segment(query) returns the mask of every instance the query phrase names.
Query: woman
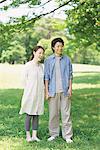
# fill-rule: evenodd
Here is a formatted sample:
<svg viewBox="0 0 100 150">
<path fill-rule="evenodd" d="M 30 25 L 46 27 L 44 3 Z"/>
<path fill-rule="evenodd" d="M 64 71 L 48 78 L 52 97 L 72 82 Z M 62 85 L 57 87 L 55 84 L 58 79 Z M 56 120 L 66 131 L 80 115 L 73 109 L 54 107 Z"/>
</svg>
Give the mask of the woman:
<svg viewBox="0 0 100 150">
<path fill-rule="evenodd" d="M 41 46 L 36 46 L 34 50 L 33 51 L 32 60 L 28 62 L 25 64 L 24 81 L 24 91 L 22 99 L 21 107 L 20 112 L 20 114 L 26 113 L 25 130 L 26 128 L 26 139 L 28 142 L 33 141 L 39 141 L 41 140 L 37 137 L 38 123 L 39 119 L 39 115 L 42 115 L 44 111 L 44 87 L 43 72 L 43 64 L 41 64 L 41 62 L 43 59 L 44 52 L 44 48 Z M 30 124 L 32 118 L 32 136 L 31 138 L 30 131 Z"/>
</svg>

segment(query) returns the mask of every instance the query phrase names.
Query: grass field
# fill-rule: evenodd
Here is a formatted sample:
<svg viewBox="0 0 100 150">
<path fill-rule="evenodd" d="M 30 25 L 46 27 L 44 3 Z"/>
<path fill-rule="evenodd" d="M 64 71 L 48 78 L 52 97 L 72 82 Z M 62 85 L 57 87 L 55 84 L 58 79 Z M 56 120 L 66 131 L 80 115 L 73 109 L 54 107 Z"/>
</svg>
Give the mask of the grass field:
<svg viewBox="0 0 100 150">
<path fill-rule="evenodd" d="M 11 81 L 14 79 L 13 83 L 14 87 L 12 90 L 9 84 L 6 88 L 1 88 L 0 91 L 0 150 L 99 150 L 100 144 L 99 146 L 100 140 L 100 133 L 99 131 L 100 127 L 99 123 L 100 119 L 99 112 L 100 114 L 100 74 L 98 73 L 75 73 L 74 75 L 73 86 L 72 107 L 72 117 L 74 136 L 74 142 L 71 144 L 67 144 L 61 137 L 61 136 L 54 141 L 52 142 L 48 142 L 47 139 L 49 135 L 48 130 L 48 103 L 49 102 L 45 101 L 45 111 L 44 115 L 40 117 L 39 136 L 41 140 L 41 142 L 37 143 L 35 142 L 31 143 L 27 143 L 25 139 L 25 135 L 24 126 L 25 115 L 20 116 L 19 113 L 21 99 L 23 91 L 23 89 L 18 89 L 16 85 L 19 84 L 14 80 L 18 78 L 18 73 L 16 70 L 15 75 L 13 79 L 12 73 L 13 75 L 12 71 L 10 77 Z M 4 80 L 0 80 L 0 87 L 5 84 Z M 6 75 L 8 81 L 10 81 L 6 73 Z"/>
<path fill-rule="evenodd" d="M 0 89 L 9 89 L 7 88 L 11 89 L 22 88 L 22 84 L 23 70 L 23 65 L 17 64 L 13 65 L 5 64 L 0 64 Z M 79 76 L 79 72 L 80 73 L 84 73 L 85 76 L 85 74 L 87 75 L 86 78 L 89 75 L 86 73 L 93 73 L 91 74 L 100 73 L 100 66 L 80 64 L 73 64 L 73 72 L 75 73 L 74 76 L 78 76 L 77 75 Z M 84 87 L 88 86 L 84 84 Z M 80 74 L 82 77 L 83 75 L 84 74 Z M 93 86 L 95 87 L 95 85 L 92 85 Z M 89 80 L 91 80 L 90 77 Z M 83 83 L 82 86 L 83 88 Z M 93 83 L 95 84 L 95 82 Z"/>
</svg>

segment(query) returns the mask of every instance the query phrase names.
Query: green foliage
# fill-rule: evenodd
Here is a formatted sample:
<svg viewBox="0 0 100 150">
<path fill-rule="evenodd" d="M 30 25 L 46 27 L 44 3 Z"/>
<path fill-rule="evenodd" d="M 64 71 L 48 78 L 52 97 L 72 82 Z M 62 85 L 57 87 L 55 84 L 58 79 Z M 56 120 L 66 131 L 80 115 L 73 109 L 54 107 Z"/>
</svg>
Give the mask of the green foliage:
<svg viewBox="0 0 100 150">
<path fill-rule="evenodd" d="M 85 46 L 84 44 L 84 46 L 81 44 L 82 45 L 78 45 L 78 41 L 70 40 L 70 41 L 67 46 L 68 47 L 66 47 L 69 52 L 69 56 L 71 57 L 72 61 L 72 62 L 76 63 L 89 64 L 95 64 L 100 65 L 100 53 L 97 49 L 96 47 L 96 43 L 91 44 L 90 46 Z"/>
<path fill-rule="evenodd" d="M 13 48 L 6 51 L 3 51 L 1 57 L 1 61 L 2 63 L 7 62 L 12 64 L 17 63 L 22 63 L 26 61 L 25 55 L 25 53 L 26 55 L 25 50 L 22 46 L 18 45 L 15 47 L 11 47 Z"/>
<path fill-rule="evenodd" d="M 37 45 L 37 37 L 34 37 L 34 34 L 31 32 L 26 32 L 23 37 L 23 44 L 25 48 L 26 53 L 26 57 L 27 61 L 29 61 L 34 47 Z"/>
<path fill-rule="evenodd" d="M 61 36 L 65 35 L 64 28 L 65 30 L 66 25 L 64 20 L 52 18 L 48 17 L 50 18 L 41 18 L 41 19 L 36 21 L 34 25 L 34 28 L 37 35 L 39 37 L 42 39 L 42 38 L 47 39 L 49 39 L 53 36 Z"/>
<path fill-rule="evenodd" d="M 50 40 L 46 39 L 41 39 L 38 44 L 39 45 L 43 46 L 45 50 L 45 58 L 52 54 L 51 45 L 50 44 Z"/>
<path fill-rule="evenodd" d="M 6 11 L 7 9 L 12 7 L 13 8 L 18 7 L 22 4 L 26 4 L 26 3 L 30 6 L 39 5 L 41 3 L 40 0 L 14 0 L 10 2 L 12 3 L 8 4 L 10 5 L 4 6 L 4 11 L 6 6 L 7 7 Z"/>
<path fill-rule="evenodd" d="M 11 52 L 13 50 L 13 46 L 16 50 L 17 49 L 17 45 L 21 46 L 24 50 L 25 48 L 25 59 L 23 57 L 23 63 L 24 61 L 25 60 L 29 61 L 34 47 L 39 43 L 46 49 L 46 56 L 50 55 L 51 54 L 50 41 L 51 43 L 50 38 L 56 35 L 56 37 L 59 36 L 64 36 L 65 21 L 58 19 L 46 18 L 44 18 L 37 21 L 32 25 L 32 23 L 30 26 L 26 26 L 25 30 L 19 32 L 19 31 L 16 27 L 11 26 L 11 28 L 8 26 L 5 27 L 4 25 L 2 28 L 2 33 L 1 37 L 0 35 L 0 41 L 2 46 L 1 47 L 1 54 L 2 56 L 1 61 L 3 62 L 8 61 L 6 62 L 13 63 L 9 61 L 11 60 L 9 58 L 8 60 L 8 53 L 10 53 L 9 55 L 11 55 Z M 18 58 L 15 62 L 19 63 L 19 61 Z M 2 35 L 4 36 L 5 36 L 5 39 L 2 39 Z M 22 58 L 21 60 L 20 62 L 22 62 Z M 6 41 L 4 40 L 6 39 Z M 6 58 L 5 56 L 6 54 Z"/>
<path fill-rule="evenodd" d="M 86 46 L 86 45 L 88 46 L 94 43 L 97 43 L 97 46 L 99 46 L 99 31 L 98 33 L 99 29 L 99 5 L 98 0 L 91 0 L 83 1 L 85 0 L 81 0 L 77 2 L 75 6 L 73 4 L 73 9 L 72 9 L 68 11 L 66 11 L 67 17 L 66 24 L 67 22 L 67 27 L 69 31 L 70 34 L 74 34 L 75 38 L 79 40 L 78 45 L 82 45 L 81 44 Z"/>
<path fill-rule="evenodd" d="M 1 56 L 2 51 L 7 49 L 11 44 L 12 39 L 13 35 L 13 31 L 12 33 L 11 29 L 12 31 L 11 26 L 7 25 L 4 25 L 0 23 L 0 56 Z"/>
<path fill-rule="evenodd" d="M 96 44 L 94 44 L 90 45 L 88 48 L 87 46 L 87 50 L 85 50 L 81 48 L 78 52 L 80 56 L 81 63 L 86 64 L 96 64 L 100 65 L 100 54 L 98 50 L 96 50 Z"/>
</svg>

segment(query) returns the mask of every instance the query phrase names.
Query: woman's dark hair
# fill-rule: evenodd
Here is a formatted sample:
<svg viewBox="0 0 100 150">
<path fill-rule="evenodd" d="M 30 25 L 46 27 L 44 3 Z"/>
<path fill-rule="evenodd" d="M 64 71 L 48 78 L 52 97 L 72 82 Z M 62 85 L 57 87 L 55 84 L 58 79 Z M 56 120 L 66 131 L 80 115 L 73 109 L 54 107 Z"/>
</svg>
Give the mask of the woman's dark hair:
<svg viewBox="0 0 100 150">
<path fill-rule="evenodd" d="M 64 42 L 62 38 L 56 38 L 52 40 L 51 43 L 51 47 L 53 51 L 54 54 L 54 49 L 53 49 L 56 43 L 58 42 L 62 43 L 63 47 L 64 46 Z"/>
<path fill-rule="evenodd" d="M 44 48 L 41 46 L 37 46 L 33 48 L 35 49 L 32 50 L 32 55 L 30 60 L 31 60 L 35 57 L 34 56 L 33 52 L 39 51 L 37 50 L 41 48 L 41 50 L 42 48 L 44 52 L 45 52 Z"/>
</svg>

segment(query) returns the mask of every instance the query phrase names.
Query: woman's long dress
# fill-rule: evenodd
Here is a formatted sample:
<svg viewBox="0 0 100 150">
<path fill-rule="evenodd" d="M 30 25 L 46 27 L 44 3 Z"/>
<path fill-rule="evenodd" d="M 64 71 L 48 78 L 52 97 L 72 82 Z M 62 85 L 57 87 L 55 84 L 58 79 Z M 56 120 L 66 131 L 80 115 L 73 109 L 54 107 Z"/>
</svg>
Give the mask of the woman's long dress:
<svg viewBox="0 0 100 150">
<path fill-rule="evenodd" d="M 33 115 L 42 115 L 44 111 L 44 80 L 43 75 L 44 77 L 43 72 L 44 74 L 43 68 L 43 64 L 37 64 L 33 62 L 33 60 L 25 64 L 24 79 L 24 91 L 22 99 L 21 108 L 19 114 L 28 113 L 26 114 Z"/>
</svg>

